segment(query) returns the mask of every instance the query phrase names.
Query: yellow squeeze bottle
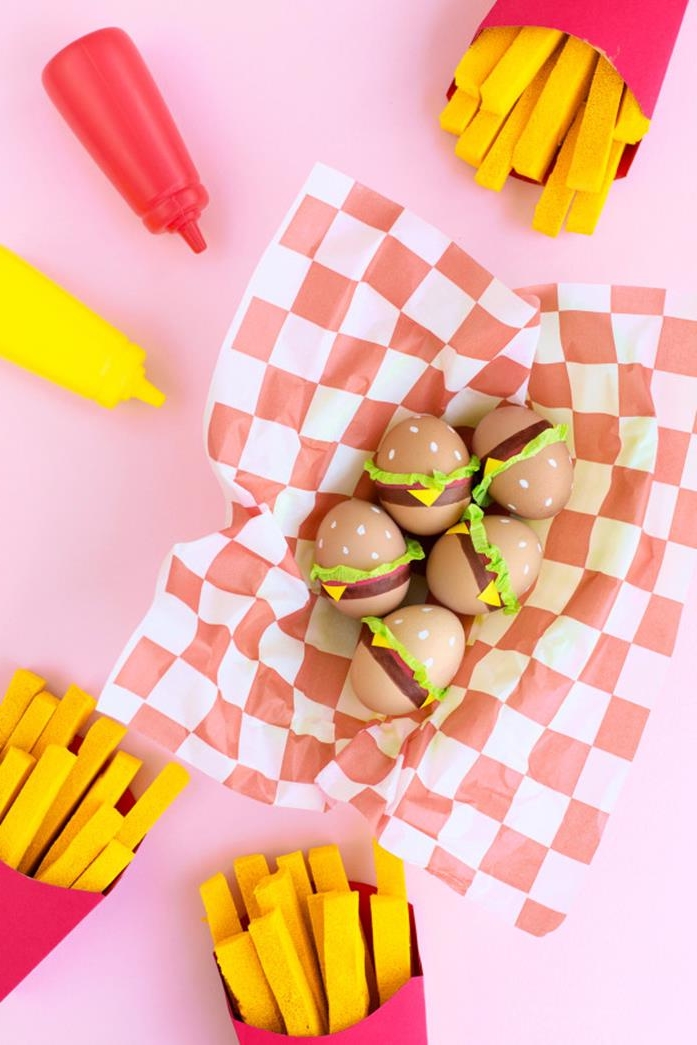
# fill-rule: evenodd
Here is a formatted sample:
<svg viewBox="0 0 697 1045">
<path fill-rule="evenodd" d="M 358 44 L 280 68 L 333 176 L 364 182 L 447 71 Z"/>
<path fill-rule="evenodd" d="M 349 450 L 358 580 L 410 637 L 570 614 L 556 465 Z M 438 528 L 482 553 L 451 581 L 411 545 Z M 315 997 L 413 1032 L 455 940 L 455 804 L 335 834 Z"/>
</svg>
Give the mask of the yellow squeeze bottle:
<svg viewBox="0 0 697 1045">
<path fill-rule="evenodd" d="M 144 368 L 145 351 L 67 292 L 8 249 L 0 245 L 0 356 L 106 407 L 113 407 L 121 401 L 134 398 L 159 407 L 166 397 L 146 379 Z"/>
</svg>

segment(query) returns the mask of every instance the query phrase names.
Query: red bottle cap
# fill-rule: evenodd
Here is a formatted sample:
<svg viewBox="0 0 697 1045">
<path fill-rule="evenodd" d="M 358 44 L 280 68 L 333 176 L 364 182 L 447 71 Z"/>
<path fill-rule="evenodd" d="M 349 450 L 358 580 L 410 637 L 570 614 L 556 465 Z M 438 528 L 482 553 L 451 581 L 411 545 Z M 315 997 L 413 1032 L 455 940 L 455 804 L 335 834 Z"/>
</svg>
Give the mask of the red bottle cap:
<svg viewBox="0 0 697 1045">
<path fill-rule="evenodd" d="M 196 254 L 207 248 L 197 222 L 209 198 L 181 136 L 152 76 L 130 37 L 120 28 L 104 28 L 78 39 L 59 52 L 45 67 L 42 78 L 46 91 L 79 140 L 150 231 L 156 233 L 167 231 L 179 233 Z"/>
</svg>

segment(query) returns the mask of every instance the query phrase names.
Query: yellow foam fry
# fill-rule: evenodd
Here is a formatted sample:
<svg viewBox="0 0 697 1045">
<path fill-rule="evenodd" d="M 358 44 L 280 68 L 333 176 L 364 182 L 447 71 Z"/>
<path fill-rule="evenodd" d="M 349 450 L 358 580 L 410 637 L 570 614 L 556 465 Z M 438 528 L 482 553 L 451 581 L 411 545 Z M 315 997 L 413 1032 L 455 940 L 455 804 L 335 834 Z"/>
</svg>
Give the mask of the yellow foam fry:
<svg viewBox="0 0 697 1045">
<path fill-rule="evenodd" d="M 283 868 L 274 874 L 270 875 L 259 882 L 254 891 L 254 895 L 261 915 L 265 915 L 274 910 L 279 910 L 282 914 L 319 1010 L 324 1013 L 325 1009 L 325 1001 L 317 957 L 311 933 L 303 916 L 288 868 Z"/>
<path fill-rule="evenodd" d="M 542 91 L 528 122 L 515 147 L 513 154 L 513 166 L 518 173 L 537 181 L 542 180 L 589 90 L 598 56 L 596 51 L 588 44 L 574 37 L 568 37 Z"/>
<path fill-rule="evenodd" d="M 481 164 L 506 120 L 505 114 L 501 116 L 480 110 L 466 129 L 459 137 L 455 147 L 455 152 L 458 157 L 472 166 L 477 167 Z"/>
<path fill-rule="evenodd" d="M 567 180 L 570 187 L 586 192 L 600 192 L 609 158 L 618 111 L 623 89 L 623 80 L 608 60 L 602 54 L 598 60 L 589 93 Z"/>
<path fill-rule="evenodd" d="M 545 63 L 518 100 L 477 171 L 475 181 L 484 187 L 497 191 L 501 190 L 513 168 L 513 151 L 537 102 L 554 65 L 555 59 L 553 55 Z"/>
<path fill-rule="evenodd" d="M 30 752 L 58 706 L 58 698 L 44 691 L 34 697 L 11 733 L 0 756 L 11 747 L 16 747 L 22 750 Z"/>
<path fill-rule="evenodd" d="M 396 897 L 373 894 L 370 898 L 370 902 L 373 937 L 373 952 L 380 1004 L 384 1004 L 398 990 L 408 981 L 411 975 L 411 938 L 408 906 L 406 900 Z"/>
<path fill-rule="evenodd" d="M 307 897 L 307 906 L 310 919 L 311 929 L 320 966 L 323 981 L 326 986 L 326 980 L 324 960 L 324 900 L 329 895 L 335 895 L 332 893 L 313 893 Z"/>
<path fill-rule="evenodd" d="M 4 748 L 9 737 L 33 698 L 44 689 L 46 683 L 44 679 L 32 672 L 25 669 L 18 669 L 14 673 L 0 705 L 0 751 Z"/>
<path fill-rule="evenodd" d="M 613 135 L 615 140 L 628 144 L 635 144 L 643 138 L 650 128 L 650 120 L 643 114 L 636 98 L 628 86 L 624 90 Z"/>
<path fill-rule="evenodd" d="M 310 927 L 309 916 L 307 908 L 307 900 L 313 893 L 312 885 L 308 872 L 303 852 L 299 850 L 278 856 L 276 861 L 278 869 L 287 869 L 291 877 L 296 894 L 307 926 Z"/>
<path fill-rule="evenodd" d="M 20 869 L 23 873 L 29 873 L 38 862 L 43 853 L 52 843 L 105 763 L 109 759 L 126 732 L 126 727 L 106 717 L 100 717 L 88 729 L 71 772 L 47 813 L 41 826 L 21 862 Z"/>
<path fill-rule="evenodd" d="M 311 848 L 308 853 L 308 860 L 316 892 L 322 892 L 336 891 L 345 892 L 351 891 L 338 846 L 331 844 L 324 846 Z"/>
<path fill-rule="evenodd" d="M 125 816 L 123 825 L 118 834 L 118 840 L 133 850 L 138 845 L 160 817 L 190 781 L 190 776 L 186 769 L 177 763 L 170 763 L 165 766 L 137 800 L 132 808 Z"/>
<path fill-rule="evenodd" d="M 141 760 L 124 751 L 119 750 L 103 772 L 92 785 L 48 851 L 41 866 L 55 861 L 70 843 L 78 832 L 102 804 L 116 806 L 142 765 Z"/>
<path fill-rule="evenodd" d="M 298 1036 L 316 1036 L 326 1033 L 326 1023 L 318 1006 L 304 970 L 294 946 L 290 932 L 280 911 L 275 909 L 267 914 L 252 920 L 249 929 L 259 960 L 282 1016 L 288 1034 Z"/>
<path fill-rule="evenodd" d="M 36 879 L 47 884 L 69 888 L 116 835 L 123 823 L 124 817 L 110 806 L 102 805 L 76 836 L 60 857 L 53 863 L 38 872 Z"/>
<path fill-rule="evenodd" d="M 373 844 L 373 851 L 377 882 L 377 889 L 379 894 L 399 897 L 405 899 L 407 895 L 404 865 L 402 860 L 385 849 L 374 839 Z"/>
<path fill-rule="evenodd" d="M 479 106 L 478 99 L 460 88 L 456 88 L 439 117 L 441 129 L 451 134 L 460 135 L 475 115 Z"/>
<path fill-rule="evenodd" d="M 264 878 L 269 876 L 270 872 L 266 858 L 261 854 L 252 854 L 234 859 L 234 872 L 242 897 L 246 912 L 250 920 L 261 915 L 254 894 L 255 886 Z"/>
<path fill-rule="evenodd" d="M 236 906 L 226 878 L 221 872 L 214 875 L 201 885 L 199 891 L 205 909 L 209 927 L 214 944 L 217 944 L 229 937 L 242 932 L 242 928 Z"/>
<path fill-rule="evenodd" d="M 46 814 L 76 763 L 76 756 L 65 749 L 57 746 L 49 746 L 41 757 L 0 825 L 0 860 L 16 870 L 20 866 L 37 833 L 40 829 Z"/>
<path fill-rule="evenodd" d="M 134 853 L 115 839 L 112 839 L 73 884 L 73 888 L 91 892 L 104 892 L 126 868 L 134 858 Z"/>
<path fill-rule="evenodd" d="M 36 762 L 35 758 L 30 754 L 18 748 L 10 748 L 7 752 L 4 759 L 0 765 L 0 822 L 21 790 Z"/>
<path fill-rule="evenodd" d="M 54 744 L 67 747 L 71 744 L 77 733 L 81 730 L 96 707 L 97 700 L 75 685 L 71 685 L 59 702 L 50 720 L 40 735 L 33 747 L 32 752 L 36 757 L 40 756 L 49 744 Z"/>
<path fill-rule="evenodd" d="M 479 100 L 481 86 L 502 57 L 519 32 L 518 27 L 490 27 L 481 32 L 467 50 L 456 67 L 454 79 L 457 87 Z"/>
<path fill-rule="evenodd" d="M 569 231 L 591 235 L 595 228 L 615 177 L 624 148 L 624 142 L 613 142 L 600 193 L 577 192 L 568 215 L 566 226 Z"/>
<path fill-rule="evenodd" d="M 232 998 L 235 1007 L 243 1021 L 250 1026 L 281 1034 L 285 1031 L 280 1012 L 258 957 L 253 940 L 249 934 L 240 932 L 220 942 L 215 949 L 216 957 L 224 980 Z"/>
<path fill-rule="evenodd" d="M 555 238 L 561 229 L 575 191 L 567 186 L 567 178 L 583 114 L 581 108 L 564 142 L 541 194 L 535 209 L 532 225 L 533 228 Z"/>
<path fill-rule="evenodd" d="M 488 112 L 505 115 L 510 111 L 517 100 L 564 38 L 564 34 L 556 30 L 539 27 L 526 26 L 520 31 L 497 64 L 481 86 L 481 107 Z"/>
<path fill-rule="evenodd" d="M 366 977 L 363 944 L 359 915 L 359 896 L 357 892 L 335 893 L 325 895 L 323 915 L 325 978 L 329 1015 L 329 1033 L 335 1033 L 354 1025 L 368 1015 L 370 1000 Z"/>
</svg>

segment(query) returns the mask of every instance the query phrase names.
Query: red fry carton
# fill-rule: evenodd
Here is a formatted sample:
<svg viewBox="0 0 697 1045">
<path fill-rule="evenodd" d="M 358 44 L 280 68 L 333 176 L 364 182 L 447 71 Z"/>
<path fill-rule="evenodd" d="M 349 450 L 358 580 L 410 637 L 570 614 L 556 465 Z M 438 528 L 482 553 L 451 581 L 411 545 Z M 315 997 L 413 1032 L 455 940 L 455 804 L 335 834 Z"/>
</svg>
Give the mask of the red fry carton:
<svg viewBox="0 0 697 1045">
<path fill-rule="evenodd" d="M 648 0 L 639 4 L 634 0 L 497 0 L 480 25 L 475 36 L 487 28 L 497 26 L 540 26 L 559 30 L 583 40 L 605 55 L 615 67 L 635 96 L 645 116 L 652 117 L 687 4 L 687 0 Z M 627 146 L 616 177 L 625 176 L 639 145 Z"/>
<path fill-rule="evenodd" d="M 240 1045 L 288 1045 L 312 1042 L 330 1042 L 334 1045 L 386 1045 L 393 1042 L 402 1045 L 427 1045 L 423 975 L 418 950 L 413 911 L 409 904 L 412 938 L 412 975 L 409 981 L 388 1000 L 365 1019 L 351 1027 L 337 1033 L 312 1037 L 299 1037 L 284 1035 L 253 1027 L 240 1021 L 235 1015 L 226 990 L 226 996 L 231 1017 Z M 369 897 L 376 891 L 374 886 L 350 882 L 351 888 L 359 892 L 360 916 L 368 944 L 372 946 L 372 940 Z"/>
</svg>

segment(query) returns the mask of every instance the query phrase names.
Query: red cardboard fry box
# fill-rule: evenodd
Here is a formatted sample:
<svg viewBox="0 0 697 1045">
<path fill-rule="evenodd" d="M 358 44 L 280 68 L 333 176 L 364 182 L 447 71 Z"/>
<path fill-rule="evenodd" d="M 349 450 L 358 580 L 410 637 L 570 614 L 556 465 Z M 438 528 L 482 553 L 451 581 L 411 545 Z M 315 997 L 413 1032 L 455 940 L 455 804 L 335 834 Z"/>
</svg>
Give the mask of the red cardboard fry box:
<svg viewBox="0 0 697 1045">
<path fill-rule="evenodd" d="M 52 951 L 104 898 L 103 894 L 63 888 L 42 883 L 21 873 L 0 862 L 0 935 L 2 939 L 2 949 L 0 959 L 0 1000 L 6 997 L 22 979 Z"/>
<path fill-rule="evenodd" d="M 687 4 L 686 0 L 565 0 L 498 0 L 477 29 L 476 36 L 484 29 L 495 26 L 540 26 L 556 29 L 584 40 L 606 56 L 615 67 L 636 97 L 643 112 L 648 118 L 652 117 Z M 626 175 L 638 145 L 626 147 L 617 177 Z"/>
<path fill-rule="evenodd" d="M 421 1045 L 427 1045 L 423 975 L 419 956 L 412 905 L 409 906 L 412 936 L 412 975 L 410 980 L 387 1002 L 354 1026 L 333 1034 L 310 1037 L 298 1037 L 280 1034 L 253 1027 L 240 1021 L 235 1015 L 226 989 L 226 996 L 231 1017 L 240 1045 L 288 1045 L 292 1043 L 325 1042 L 335 1045 Z M 369 900 L 370 895 L 375 892 L 375 887 L 360 883 L 350 882 L 351 888 L 359 892 L 360 915 L 368 944 L 372 946 L 372 939 Z"/>
</svg>

